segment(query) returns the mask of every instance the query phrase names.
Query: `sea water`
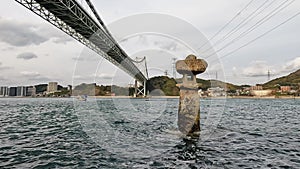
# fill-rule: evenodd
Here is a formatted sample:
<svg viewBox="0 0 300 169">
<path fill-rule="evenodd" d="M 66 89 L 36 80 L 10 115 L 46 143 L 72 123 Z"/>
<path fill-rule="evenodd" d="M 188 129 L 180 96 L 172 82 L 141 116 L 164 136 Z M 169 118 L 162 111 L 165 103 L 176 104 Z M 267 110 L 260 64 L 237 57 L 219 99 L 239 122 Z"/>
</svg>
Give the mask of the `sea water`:
<svg viewBox="0 0 300 169">
<path fill-rule="evenodd" d="M 98 99 L 90 98 L 86 101 L 80 101 L 70 98 L 0 98 L 0 168 L 231 168 L 300 168 L 300 100 L 288 99 L 201 99 L 201 133 L 198 139 L 185 137 L 177 131 L 177 123 L 178 99 Z"/>
</svg>

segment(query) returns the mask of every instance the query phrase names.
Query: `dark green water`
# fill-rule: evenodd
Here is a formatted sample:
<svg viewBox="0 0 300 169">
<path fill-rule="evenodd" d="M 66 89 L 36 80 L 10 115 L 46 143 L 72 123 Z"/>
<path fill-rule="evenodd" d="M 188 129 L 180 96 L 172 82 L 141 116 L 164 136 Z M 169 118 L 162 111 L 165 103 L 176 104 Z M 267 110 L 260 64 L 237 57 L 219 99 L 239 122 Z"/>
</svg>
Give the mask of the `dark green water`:
<svg viewBox="0 0 300 169">
<path fill-rule="evenodd" d="M 178 99 L 152 99 L 148 100 L 140 99 L 90 99 L 86 102 L 81 102 L 71 99 L 30 99 L 2 98 L 0 102 L 0 168 L 231 168 L 300 168 L 300 100 L 291 100 L 229 99 L 201 100 L 201 136 L 199 140 L 194 140 L 185 138 L 176 130 Z"/>
</svg>

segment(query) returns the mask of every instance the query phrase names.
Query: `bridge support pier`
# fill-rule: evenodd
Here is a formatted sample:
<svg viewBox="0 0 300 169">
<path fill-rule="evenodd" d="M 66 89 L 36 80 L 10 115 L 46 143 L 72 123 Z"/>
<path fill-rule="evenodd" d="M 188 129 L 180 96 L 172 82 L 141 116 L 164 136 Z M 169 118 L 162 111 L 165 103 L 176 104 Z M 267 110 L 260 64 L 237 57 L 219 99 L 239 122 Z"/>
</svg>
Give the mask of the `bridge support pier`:
<svg viewBox="0 0 300 169">
<path fill-rule="evenodd" d="M 136 79 L 135 81 L 135 85 L 134 86 L 135 90 L 134 93 L 134 97 L 139 97 L 137 96 L 142 95 L 144 97 L 148 96 L 147 95 L 146 85 L 147 81 L 144 81 L 142 86 L 144 87 L 140 89 L 138 86 L 138 83 Z"/>
<path fill-rule="evenodd" d="M 202 73 L 206 70 L 207 64 L 204 60 L 198 59 L 193 55 L 188 55 L 185 60 L 180 60 L 176 62 L 176 68 L 177 72 L 183 75 L 182 84 L 179 84 L 180 90 L 180 97 L 178 115 L 178 127 L 179 131 L 186 135 L 194 136 L 199 135 L 200 129 L 200 97 L 198 94 L 198 85 L 196 81 L 196 75 Z"/>
</svg>

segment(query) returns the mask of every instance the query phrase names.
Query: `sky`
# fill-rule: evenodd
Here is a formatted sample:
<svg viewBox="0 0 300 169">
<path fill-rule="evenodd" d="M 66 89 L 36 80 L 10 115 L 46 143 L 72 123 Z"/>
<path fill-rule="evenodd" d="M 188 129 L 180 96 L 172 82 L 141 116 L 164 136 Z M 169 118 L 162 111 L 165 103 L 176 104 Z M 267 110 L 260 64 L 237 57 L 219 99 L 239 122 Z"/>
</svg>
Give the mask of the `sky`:
<svg viewBox="0 0 300 169">
<path fill-rule="evenodd" d="M 173 59 L 181 60 L 190 54 L 194 54 L 208 62 L 208 67 L 205 73 L 197 76 L 198 78 L 223 80 L 235 84 L 248 84 L 253 85 L 268 82 L 268 70 L 272 79 L 286 75 L 300 68 L 300 15 L 274 29 L 279 25 L 300 11 L 300 1 L 288 0 L 212 0 L 208 1 L 200 0 L 189 0 L 185 1 L 173 0 L 154 0 L 150 1 L 142 0 L 91 0 L 113 36 L 128 55 L 133 59 L 146 56 L 149 75 L 150 77 L 164 75 L 180 77 L 182 75 L 174 74 Z M 124 86 L 131 84 L 135 81 L 125 73 L 107 61 L 21 5 L 14 1 L 1 1 L 0 11 L 0 86 L 7 86 L 32 85 L 57 81 L 63 85 L 71 84 L 76 85 L 81 83 L 116 84 Z M 139 68 L 144 71 L 144 65 L 140 63 Z M 77 0 L 85 7 L 84 0 Z M 284 8 L 279 13 L 275 13 L 280 7 Z M 269 20 L 263 20 L 264 16 L 269 16 Z M 273 28 L 274 30 L 266 34 L 264 34 Z M 241 48 L 229 55 L 233 50 Z"/>
</svg>

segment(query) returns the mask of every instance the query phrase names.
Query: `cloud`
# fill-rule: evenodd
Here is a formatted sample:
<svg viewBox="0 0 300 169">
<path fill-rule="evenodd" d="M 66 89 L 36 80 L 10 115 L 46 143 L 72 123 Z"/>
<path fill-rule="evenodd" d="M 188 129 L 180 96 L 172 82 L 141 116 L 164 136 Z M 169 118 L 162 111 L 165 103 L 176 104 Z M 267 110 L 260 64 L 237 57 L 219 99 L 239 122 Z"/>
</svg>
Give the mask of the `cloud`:
<svg viewBox="0 0 300 169">
<path fill-rule="evenodd" d="M 252 77 L 258 77 L 267 76 L 268 72 L 269 70 L 270 72 L 270 66 L 264 61 L 255 61 L 251 63 L 249 67 L 247 67 L 242 70 L 242 74 L 245 76 Z M 272 72 L 274 72 L 273 70 Z"/>
<path fill-rule="evenodd" d="M 19 73 L 22 74 L 20 75 L 27 77 L 35 77 L 40 76 L 40 73 L 36 72 L 28 71 L 23 71 Z"/>
<path fill-rule="evenodd" d="M 72 60 L 77 61 L 97 61 L 101 59 L 101 57 L 100 56 L 96 57 L 82 56 L 78 57 L 73 57 Z"/>
<path fill-rule="evenodd" d="M 300 57 L 298 57 L 289 62 L 285 64 L 282 68 L 281 73 L 283 73 L 292 72 L 297 70 L 300 69 Z"/>
<path fill-rule="evenodd" d="M 2 66 L 2 63 L 0 61 L 0 70 L 4 70 L 11 69 L 11 67 L 7 66 Z"/>
<path fill-rule="evenodd" d="M 300 57 L 298 57 L 282 65 L 277 66 L 273 65 L 268 65 L 266 61 L 254 61 L 254 62 L 250 64 L 250 66 L 243 69 L 242 70 L 242 75 L 249 77 L 265 77 L 268 75 L 268 71 L 270 71 L 271 75 L 279 75 L 293 72 L 299 69 L 300 69 Z"/>
<path fill-rule="evenodd" d="M 51 38 L 54 43 L 59 44 L 65 44 L 72 41 L 76 41 L 73 38 L 68 35 L 57 28 L 51 27 L 49 27 L 49 24 L 43 24 L 39 26 L 40 32 L 43 32 L 43 36 Z"/>
<path fill-rule="evenodd" d="M 66 43 L 74 40 L 70 37 L 66 35 L 67 36 L 62 36 L 53 38 L 53 42 L 59 44 L 66 44 Z"/>
<path fill-rule="evenodd" d="M 32 24 L 23 23 L 15 20 L 5 20 L 1 18 L 0 19 L 0 40 L 9 44 L 13 46 L 19 46 L 17 47 L 23 46 L 34 45 L 38 45 L 48 40 L 49 39 L 38 34 L 38 30 L 36 26 Z"/>
<path fill-rule="evenodd" d="M 17 56 L 18 59 L 30 60 L 38 57 L 37 56 L 37 55 L 33 54 L 35 53 L 28 52 L 24 52 L 26 53 L 22 53 Z"/>
<path fill-rule="evenodd" d="M 52 80 L 54 80 L 42 75 L 38 72 L 32 71 L 23 71 L 19 73 L 28 80 L 30 81 L 41 82 L 47 82 Z"/>
<path fill-rule="evenodd" d="M 100 73 L 102 74 L 93 74 L 92 77 L 99 79 L 113 79 L 115 76 L 112 74 Z"/>
<path fill-rule="evenodd" d="M 52 39 L 54 43 L 65 44 L 68 42 L 73 41 L 73 39 L 59 30 L 51 27 L 49 27 L 49 25 L 44 23 L 42 24 L 27 23 L 21 22 L 17 20 L 9 20 L 1 18 L 0 19 L 0 41 L 4 42 L 13 46 L 20 47 L 22 47 L 32 45 L 39 45 L 43 43 Z"/>
<path fill-rule="evenodd" d="M 100 73 L 102 74 L 98 74 L 84 75 L 77 75 L 73 76 L 73 79 L 80 80 L 89 80 L 100 79 L 104 79 L 108 80 L 107 79 L 109 80 L 114 78 L 115 76 L 112 74 Z"/>
<path fill-rule="evenodd" d="M 178 47 L 178 43 L 177 45 L 176 43 L 172 41 L 173 42 L 166 42 L 160 41 L 162 42 L 157 41 L 157 42 L 154 43 L 159 46 L 159 48 L 169 51 L 176 51 Z"/>
<path fill-rule="evenodd" d="M 0 77 L 0 81 L 6 81 L 9 80 L 3 77 Z"/>
<path fill-rule="evenodd" d="M 95 51 L 90 51 L 89 49 L 85 49 L 81 52 L 83 53 L 78 54 L 78 56 L 74 57 L 72 57 L 72 60 L 77 61 L 86 61 L 88 62 L 93 61 L 91 62 L 99 61 L 103 58 L 102 57 L 94 52 Z"/>
<path fill-rule="evenodd" d="M 44 76 L 36 76 L 38 77 L 32 77 L 27 79 L 30 81 L 44 82 L 46 82 L 52 81 L 54 80 Z"/>
<path fill-rule="evenodd" d="M 86 76 L 79 75 L 75 75 L 71 78 L 78 80 L 87 80 L 89 78 Z"/>
</svg>

